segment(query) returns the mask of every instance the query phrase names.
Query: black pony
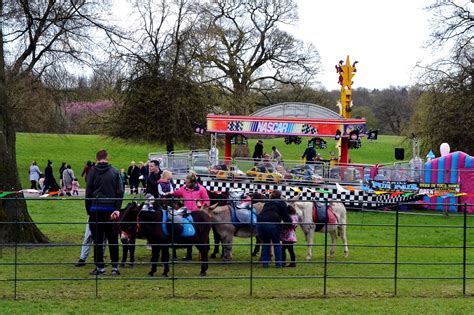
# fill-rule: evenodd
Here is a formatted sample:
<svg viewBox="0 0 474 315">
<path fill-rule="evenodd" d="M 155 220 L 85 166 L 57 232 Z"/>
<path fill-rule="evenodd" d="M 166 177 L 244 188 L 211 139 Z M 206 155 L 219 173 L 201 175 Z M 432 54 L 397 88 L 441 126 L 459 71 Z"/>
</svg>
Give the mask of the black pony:
<svg viewBox="0 0 474 315">
<path fill-rule="evenodd" d="M 117 223 L 114 227 L 117 233 L 119 234 L 122 245 L 123 252 L 122 257 L 121 266 L 124 268 L 128 257 L 128 253 L 130 254 L 130 258 L 129 267 L 132 268 L 134 267 L 135 257 L 135 245 L 137 237 L 137 229 L 136 224 L 131 224 L 132 222 L 136 222 L 136 216 L 134 220 L 132 211 L 136 211 L 137 213 L 141 210 L 141 206 L 134 202 L 126 205 L 125 209 L 120 209 L 120 216 Z M 125 214 L 127 210 L 129 211 L 127 214 L 127 218 L 125 218 Z"/>
<path fill-rule="evenodd" d="M 205 211 L 195 211 L 190 214 L 194 223 L 194 227 L 196 231 L 194 236 L 190 237 L 185 237 L 166 235 L 163 229 L 163 213 L 161 210 L 151 211 L 142 211 L 140 206 L 134 203 L 128 206 L 120 217 L 119 222 L 119 226 L 122 231 L 130 231 L 135 228 L 138 237 L 147 239 L 152 248 L 151 269 L 148 274 L 152 276 L 156 273 L 159 253 L 162 252 L 162 260 L 164 268 L 162 276 L 167 277 L 169 270 L 169 248 L 171 243 L 184 244 L 194 244 L 200 252 L 201 268 L 200 276 L 205 276 L 208 266 L 209 236 L 211 219 Z M 171 223 L 166 223 L 166 230 L 172 231 Z"/>
</svg>

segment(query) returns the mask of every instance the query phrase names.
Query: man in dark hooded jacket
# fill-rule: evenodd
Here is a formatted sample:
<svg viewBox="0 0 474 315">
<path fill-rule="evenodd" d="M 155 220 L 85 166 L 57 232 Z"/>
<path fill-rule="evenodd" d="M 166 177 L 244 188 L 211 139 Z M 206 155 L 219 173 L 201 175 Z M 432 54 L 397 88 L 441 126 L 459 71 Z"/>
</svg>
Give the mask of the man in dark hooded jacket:
<svg viewBox="0 0 474 315">
<path fill-rule="evenodd" d="M 119 172 L 108 163 L 108 155 L 105 150 L 101 150 L 96 153 L 97 164 L 91 168 L 87 175 L 86 186 L 86 193 L 85 197 L 90 199 L 86 199 L 85 204 L 87 212 L 89 216 L 89 225 L 92 235 L 94 243 L 94 261 L 97 267 L 89 274 L 94 275 L 99 275 L 105 273 L 105 267 L 103 255 L 103 244 L 104 236 L 106 237 L 109 245 L 110 256 L 112 261 L 112 275 L 119 275 L 118 266 L 119 257 L 118 240 L 118 234 L 114 231 L 113 226 L 110 222 L 111 217 L 116 216 L 118 211 L 121 207 L 124 192 L 123 186 Z M 108 200 L 105 198 L 115 198 Z"/>
</svg>

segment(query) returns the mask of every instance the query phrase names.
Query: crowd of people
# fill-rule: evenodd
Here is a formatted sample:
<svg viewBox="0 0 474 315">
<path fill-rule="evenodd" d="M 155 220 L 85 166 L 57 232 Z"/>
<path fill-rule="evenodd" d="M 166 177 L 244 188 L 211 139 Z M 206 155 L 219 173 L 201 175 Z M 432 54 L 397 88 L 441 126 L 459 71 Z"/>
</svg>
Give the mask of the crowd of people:
<svg viewBox="0 0 474 315">
<path fill-rule="evenodd" d="M 30 189 L 39 191 L 41 195 L 51 192 L 56 192 L 60 195 L 70 196 L 79 194 L 80 183 L 73 170 L 71 165 L 63 161 L 58 170 L 58 177 L 54 177 L 53 162 L 49 159 L 43 173 L 37 163 L 37 161 L 33 160 L 28 170 L 29 179 L 31 184 Z M 147 182 L 150 172 L 150 166 L 148 162 L 147 163 L 131 161 L 127 171 L 123 167 L 119 173 L 124 191 L 127 185 L 130 189 L 130 194 L 146 193 Z M 87 161 L 82 170 L 81 176 L 85 181 L 90 169 L 97 164 L 91 161 Z M 59 177 L 59 182 L 55 179 Z"/>
<path fill-rule="evenodd" d="M 199 184 L 197 175 L 193 173 L 186 175 L 185 184 L 177 189 L 173 184 L 172 173 L 167 170 L 162 171 L 158 161 L 152 160 L 146 163 L 131 161 L 127 171 L 123 168 L 119 171 L 111 166 L 108 162 L 108 154 L 104 149 L 96 153 L 96 162 L 88 161 L 83 168 L 81 175 L 86 181 L 85 192 L 85 207 L 89 222 L 86 227 L 80 256 L 76 266 L 85 266 L 91 246 L 93 245 L 95 268 L 89 274 L 94 275 L 105 274 L 104 252 L 108 243 L 112 265 L 112 275 L 119 275 L 118 263 L 119 259 L 118 240 L 118 234 L 108 222 L 118 217 L 127 184 L 131 195 L 140 193 L 149 194 L 158 199 L 175 198 L 182 198 L 184 207 L 189 211 L 199 211 L 210 205 L 210 200 L 205 188 Z M 263 243 L 262 256 L 262 263 L 264 267 L 268 267 L 270 260 L 270 243 L 274 246 L 276 267 L 283 267 L 287 250 L 291 260 L 289 267 L 295 267 L 295 256 L 292 243 L 296 242 L 296 230 L 297 216 L 293 213 L 289 213 L 289 209 L 281 199 L 279 191 L 274 191 L 269 202 L 267 202 L 256 220 L 260 222 L 272 222 L 268 224 L 258 225 L 257 231 Z M 59 185 L 56 180 L 53 169 L 53 162 L 49 160 L 42 173 L 36 161 L 32 161 L 28 171 L 32 189 L 39 190 L 42 194 L 53 191 L 65 196 L 79 195 L 79 183 L 70 164 L 62 162 L 58 170 Z M 265 162 L 267 154 L 263 153 L 263 141 L 258 141 L 256 148 L 257 154 L 254 154 L 254 159 L 262 158 Z M 273 146 L 271 159 L 281 162 L 282 158 L 281 153 Z M 192 260 L 192 247 L 187 247 L 187 252 L 184 260 Z M 285 222 L 289 224 L 282 226 L 279 222 Z"/>
<path fill-rule="evenodd" d="M 104 251 L 108 243 L 113 276 L 120 275 L 119 265 L 118 235 L 109 222 L 119 217 L 124 193 L 124 177 L 130 184 L 130 191 L 136 192 L 140 183 L 145 187 L 147 193 L 158 199 L 169 198 L 182 198 L 183 204 L 187 211 L 200 211 L 204 208 L 210 206 L 210 200 L 207 191 L 199 182 L 195 173 L 191 173 L 186 176 L 184 185 L 176 189 L 172 182 L 172 172 L 161 170 L 158 161 L 152 160 L 145 164 L 139 163 L 138 166 L 132 161 L 127 174 L 112 167 L 109 163 L 107 150 L 100 150 L 96 155 L 96 163 L 87 163 L 83 173 L 86 177 L 85 198 L 85 207 L 89 222 L 86 227 L 81 254 L 76 266 L 85 266 L 90 247 L 93 243 L 95 268 L 89 273 L 93 275 L 101 275 L 105 273 Z M 298 218 L 295 213 L 290 213 L 289 207 L 282 200 L 280 191 L 274 191 L 271 196 L 271 200 L 265 203 L 263 209 L 257 218 L 258 222 L 267 222 L 258 226 L 257 231 L 263 243 L 262 254 L 262 261 L 263 267 L 268 267 L 270 262 L 270 243 L 274 249 L 276 267 L 284 267 L 286 258 L 286 252 L 288 251 L 291 263 L 287 267 L 296 267 L 293 245 L 296 241 L 296 235 L 295 231 Z M 184 260 L 192 260 L 192 248 L 187 246 L 187 252 Z M 65 163 L 62 178 L 63 182 L 68 174 L 68 167 Z M 146 177 L 141 175 L 141 168 L 147 167 Z M 281 221 L 288 224 L 282 226 Z"/>
<path fill-rule="evenodd" d="M 254 148 L 254 152 L 252 156 L 253 160 L 255 161 L 255 165 L 263 163 L 264 164 L 268 163 L 271 160 L 276 162 L 275 167 L 283 164 L 283 159 L 282 155 L 276 146 L 272 146 L 270 155 L 264 151 L 263 140 L 258 140 Z M 322 161 L 320 154 L 317 153 L 313 145 L 309 145 L 305 150 L 301 158 L 301 159 L 306 161 L 307 164 L 313 164 L 319 161 Z"/>
<path fill-rule="evenodd" d="M 59 174 L 59 184 L 54 176 L 53 167 L 53 162 L 49 160 L 48 161 L 43 173 L 41 170 L 34 159 L 28 170 L 29 179 L 31 184 L 30 189 L 37 190 L 42 194 L 49 192 L 57 192 L 61 195 L 65 195 L 70 196 L 75 195 L 79 195 L 79 189 L 80 185 L 78 180 L 75 176 L 71 165 L 64 162 L 61 165 L 58 172 Z"/>
</svg>

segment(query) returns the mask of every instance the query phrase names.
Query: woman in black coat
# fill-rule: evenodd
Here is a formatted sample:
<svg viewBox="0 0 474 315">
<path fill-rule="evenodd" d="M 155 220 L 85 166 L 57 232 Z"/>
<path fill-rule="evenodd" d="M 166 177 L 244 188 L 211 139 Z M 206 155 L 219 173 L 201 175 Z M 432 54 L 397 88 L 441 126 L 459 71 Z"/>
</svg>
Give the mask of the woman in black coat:
<svg viewBox="0 0 474 315">
<path fill-rule="evenodd" d="M 43 195 L 47 191 L 58 191 L 59 187 L 54 177 L 53 172 L 52 165 L 52 161 L 48 160 L 47 167 L 45 168 L 44 175 L 44 180 Z"/>
</svg>

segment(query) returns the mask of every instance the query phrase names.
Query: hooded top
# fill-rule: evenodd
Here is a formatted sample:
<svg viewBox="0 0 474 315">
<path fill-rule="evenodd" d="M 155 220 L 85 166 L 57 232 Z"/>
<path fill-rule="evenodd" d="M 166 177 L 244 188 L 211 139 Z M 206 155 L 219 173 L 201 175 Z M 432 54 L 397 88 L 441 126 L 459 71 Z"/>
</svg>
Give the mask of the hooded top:
<svg viewBox="0 0 474 315">
<path fill-rule="evenodd" d="M 122 181 L 119 172 L 108 163 L 98 163 L 89 170 L 86 181 L 86 189 L 85 198 L 123 198 L 124 193 Z M 88 213 L 98 211 L 105 211 L 112 212 L 121 208 L 122 200 L 118 199 L 119 200 L 86 200 L 85 203 L 86 209 Z"/>
</svg>

